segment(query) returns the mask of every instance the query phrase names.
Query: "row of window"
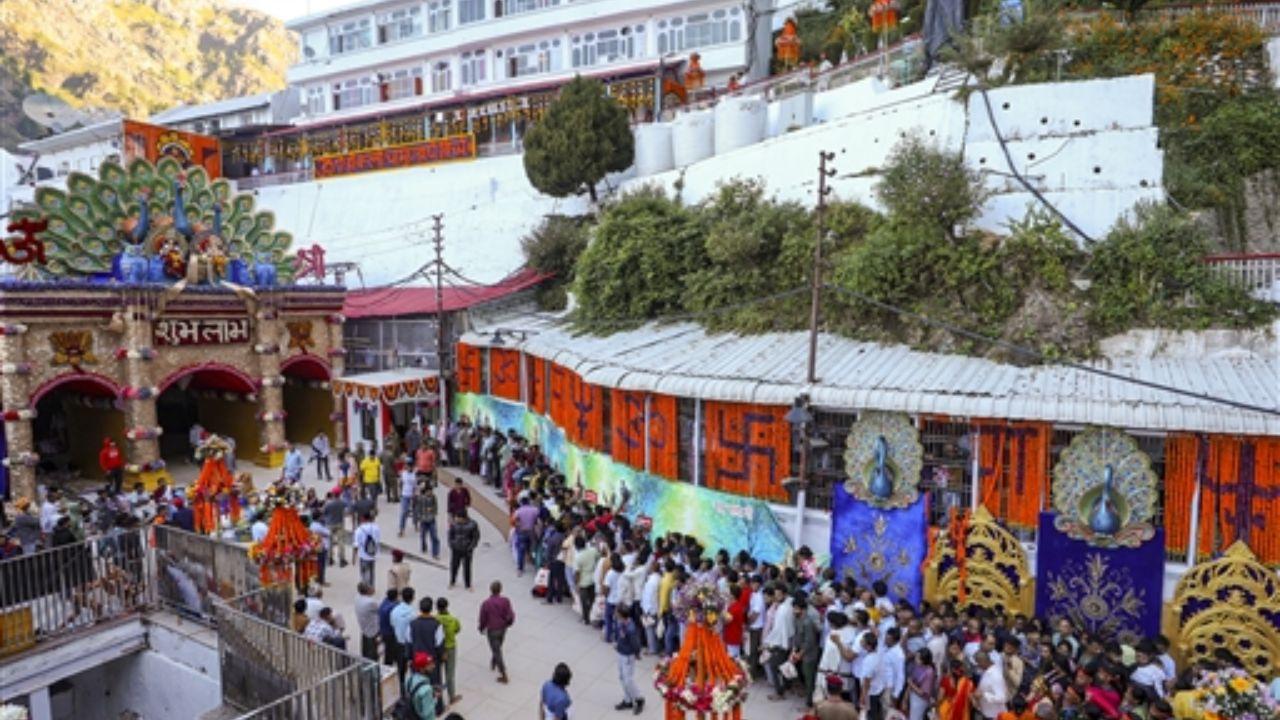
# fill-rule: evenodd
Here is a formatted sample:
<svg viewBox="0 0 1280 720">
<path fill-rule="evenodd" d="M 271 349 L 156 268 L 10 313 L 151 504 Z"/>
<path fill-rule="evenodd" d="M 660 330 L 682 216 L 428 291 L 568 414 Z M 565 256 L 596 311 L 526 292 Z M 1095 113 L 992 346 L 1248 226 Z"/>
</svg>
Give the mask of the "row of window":
<svg viewBox="0 0 1280 720">
<path fill-rule="evenodd" d="M 329 54 L 337 55 L 434 33 L 448 31 L 454 24 L 454 0 L 433 0 L 427 2 L 378 13 L 372 20 L 368 17 L 353 19 L 328 27 Z M 659 53 L 679 52 L 739 40 L 743 37 L 743 20 L 741 8 L 736 6 L 660 20 L 657 24 Z M 643 25 L 582 35 L 587 46 L 593 42 L 588 36 L 597 35 L 597 54 L 621 56 L 628 46 L 636 47 L 643 54 Z M 493 18 L 560 5 L 562 0 L 492 0 Z M 456 0 L 456 25 L 463 25 L 484 20 L 489 6 L 486 0 Z M 313 58 L 317 50 L 304 36 L 304 56 Z M 575 51 L 574 67 L 590 66 L 584 46 L 581 63 Z"/>
<path fill-rule="evenodd" d="M 559 72 L 567 68 L 588 68 L 636 59 L 646 56 L 646 29 L 643 23 L 570 35 L 567 48 L 559 37 L 498 48 L 493 51 L 493 70 L 490 74 L 486 49 L 476 49 L 461 53 L 458 59 L 457 87 L 470 87 L 484 83 L 491 77 L 495 80 L 514 79 L 540 74 Z M 438 60 L 429 63 L 429 83 L 424 83 L 423 67 L 384 72 L 371 76 L 333 82 L 327 90 L 321 85 L 308 90 L 307 111 L 313 115 L 431 93 L 447 92 L 456 88 L 450 60 Z M 742 36 L 741 9 L 734 7 L 657 22 L 659 52 L 664 53 L 738 41 Z M 398 37 L 412 28 L 421 8 L 416 7 L 379 15 L 380 38 L 384 29 Z M 436 0 L 428 5 L 429 23 L 434 17 L 432 8 L 440 6 L 443 26 L 448 27 L 448 11 L 452 0 Z M 336 37 L 339 45 L 349 42 L 346 27 L 360 23 L 348 23 Z M 331 96 L 331 107 L 326 108 L 326 92 Z"/>
</svg>

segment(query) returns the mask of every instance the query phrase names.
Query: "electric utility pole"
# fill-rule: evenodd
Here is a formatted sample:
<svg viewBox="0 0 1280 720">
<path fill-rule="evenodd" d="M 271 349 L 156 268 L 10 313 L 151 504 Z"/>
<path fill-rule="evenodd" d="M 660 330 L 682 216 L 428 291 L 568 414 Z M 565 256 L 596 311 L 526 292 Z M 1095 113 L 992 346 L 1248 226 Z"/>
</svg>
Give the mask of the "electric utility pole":
<svg viewBox="0 0 1280 720">
<path fill-rule="evenodd" d="M 819 172 L 815 218 L 816 232 L 811 279 L 811 303 L 809 325 L 808 384 L 817 383 L 816 363 L 818 328 L 822 280 L 822 247 L 826 234 L 824 220 L 827 195 L 833 191 L 827 184 L 827 179 L 835 175 L 836 171 L 834 167 L 828 167 L 828 162 L 834 160 L 835 152 L 819 151 Z"/>
<path fill-rule="evenodd" d="M 437 334 L 436 343 L 440 399 L 440 425 L 447 423 L 448 411 L 448 401 L 445 356 L 445 320 L 443 302 L 443 214 L 434 214 L 432 218 L 435 276 L 435 290 L 437 325 Z"/>
</svg>

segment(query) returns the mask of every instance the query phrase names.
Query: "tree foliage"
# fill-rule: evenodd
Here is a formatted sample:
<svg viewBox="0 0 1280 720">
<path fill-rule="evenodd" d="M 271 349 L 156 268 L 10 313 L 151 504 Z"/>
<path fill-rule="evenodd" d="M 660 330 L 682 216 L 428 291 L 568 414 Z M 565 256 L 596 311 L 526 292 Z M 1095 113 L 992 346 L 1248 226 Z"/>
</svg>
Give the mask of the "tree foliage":
<svg viewBox="0 0 1280 720">
<path fill-rule="evenodd" d="M 588 194 L 594 203 L 597 199 L 596 186 L 608 173 L 626 170 L 634 160 L 634 141 L 629 125 L 627 112 L 616 100 L 608 95 L 602 82 L 578 76 L 564 86 L 541 120 L 528 130 L 524 139 L 524 167 L 531 184 L 541 192 L 555 197 Z"/>
<path fill-rule="evenodd" d="M 622 198 L 605 209 L 586 250 L 580 257 L 575 274 L 574 290 L 579 302 L 578 320 L 585 328 L 610 331 L 683 310 L 682 298 L 685 272 L 706 262 L 701 225 L 694 212 L 668 197 L 660 190 L 644 188 Z"/>
<path fill-rule="evenodd" d="M 565 289 L 572 284 L 578 258 L 587 247 L 589 232 L 589 226 L 586 218 L 560 215 L 550 215 L 545 217 L 540 225 L 520 240 L 527 267 L 553 276 L 541 289 L 539 295 L 539 305 L 546 310 L 562 310 L 567 302 Z"/>
<path fill-rule="evenodd" d="M 913 224 L 923 224 L 938 230 L 951 239 L 956 239 L 956 230 L 975 216 L 986 196 L 980 176 L 966 165 L 960 153 L 941 150 L 918 138 L 912 137 L 901 141 L 890 154 L 875 192 L 890 217 Z"/>
</svg>

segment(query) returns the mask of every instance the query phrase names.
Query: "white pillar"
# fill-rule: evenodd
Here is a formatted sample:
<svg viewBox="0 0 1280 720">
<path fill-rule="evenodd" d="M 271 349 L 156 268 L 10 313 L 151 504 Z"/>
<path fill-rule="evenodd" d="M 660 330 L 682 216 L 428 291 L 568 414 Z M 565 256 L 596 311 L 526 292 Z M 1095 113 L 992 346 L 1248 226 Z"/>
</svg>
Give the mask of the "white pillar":
<svg viewBox="0 0 1280 720">
<path fill-rule="evenodd" d="M 796 516 L 793 527 L 793 547 L 797 549 L 803 544 L 801 539 L 803 531 L 807 491 L 802 481 L 801 486 L 797 493 L 796 512 Z"/>
<path fill-rule="evenodd" d="M 644 431 L 642 439 L 644 450 L 644 470 L 647 474 L 651 472 L 651 468 L 650 445 L 649 441 L 651 404 L 652 395 L 648 393 L 645 394 L 644 415 Z"/>
<path fill-rule="evenodd" d="M 1198 552 L 1199 518 L 1199 511 L 1202 485 L 1201 478 L 1197 476 L 1190 504 L 1190 516 L 1188 545 L 1187 566 L 1195 565 Z"/>
<path fill-rule="evenodd" d="M 981 495 L 981 483 L 982 479 L 981 474 L 980 449 L 981 445 L 981 431 L 975 427 L 972 436 L 972 447 L 971 451 L 972 463 L 972 474 L 973 480 L 971 488 L 971 510 L 976 511 L 980 503 Z"/>
<path fill-rule="evenodd" d="M 30 720 L 53 720 L 53 714 L 49 689 L 46 687 L 38 690 L 34 691 L 28 695 L 28 703 L 30 714 Z"/>
</svg>

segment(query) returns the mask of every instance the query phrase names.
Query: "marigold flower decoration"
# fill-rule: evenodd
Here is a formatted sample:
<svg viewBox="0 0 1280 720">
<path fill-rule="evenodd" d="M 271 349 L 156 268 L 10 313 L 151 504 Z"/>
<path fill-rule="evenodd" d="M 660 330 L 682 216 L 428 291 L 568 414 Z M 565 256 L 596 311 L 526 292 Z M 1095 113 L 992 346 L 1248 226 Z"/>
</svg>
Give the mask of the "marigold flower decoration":
<svg viewBox="0 0 1280 720">
<path fill-rule="evenodd" d="M 693 581 L 685 585 L 673 598 L 673 612 L 686 621 L 685 639 L 679 652 L 674 658 L 658 662 L 654 677 L 654 686 L 667 705 L 669 711 L 697 713 L 701 716 L 710 713 L 736 720 L 746 699 L 750 675 L 745 662 L 729 656 L 720 635 L 723 624 L 729 620 L 727 611 L 728 597 L 718 589 L 714 583 Z"/>
<path fill-rule="evenodd" d="M 1202 706 L 1206 720 L 1280 720 L 1280 710 L 1268 691 L 1255 679 L 1240 669 L 1227 669 L 1203 674 L 1198 680 L 1196 694 Z"/>
</svg>

